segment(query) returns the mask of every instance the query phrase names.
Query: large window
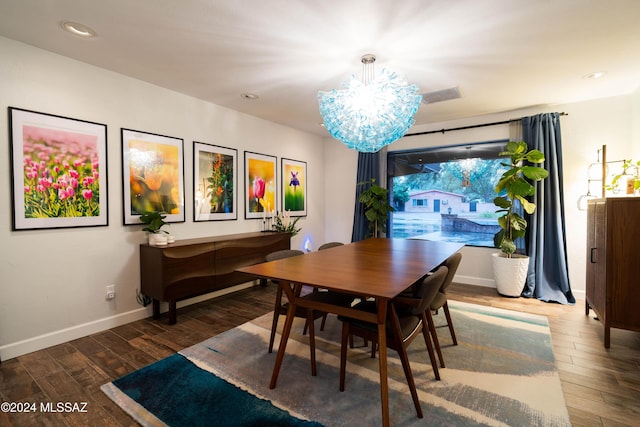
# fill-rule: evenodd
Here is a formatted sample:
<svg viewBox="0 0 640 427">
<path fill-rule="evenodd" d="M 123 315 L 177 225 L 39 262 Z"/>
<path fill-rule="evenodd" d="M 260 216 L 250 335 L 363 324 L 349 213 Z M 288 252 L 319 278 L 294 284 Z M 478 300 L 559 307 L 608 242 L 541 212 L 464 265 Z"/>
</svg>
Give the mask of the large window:
<svg viewBox="0 0 640 427">
<path fill-rule="evenodd" d="M 493 247 L 493 236 L 498 231 L 496 207 L 492 202 L 495 196 L 494 187 L 505 168 L 501 164 L 508 159 L 499 158 L 499 154 L 504 148 L 507 141 L 497 141 L 436 148 L 392 152 L 388 154 L 387 168 L 391 202 L 396 210 L 391 215 L 388 233 L 390 237 L 403 238 L 417 237 L 433 240 L 461 242 L 471 246 Z"/>
</svg>

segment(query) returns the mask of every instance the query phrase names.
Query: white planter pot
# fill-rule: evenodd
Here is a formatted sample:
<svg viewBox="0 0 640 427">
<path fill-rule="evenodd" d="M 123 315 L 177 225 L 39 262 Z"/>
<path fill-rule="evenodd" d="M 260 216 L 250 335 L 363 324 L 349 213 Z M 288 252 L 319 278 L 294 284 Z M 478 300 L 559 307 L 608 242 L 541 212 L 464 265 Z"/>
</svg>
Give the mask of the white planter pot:
<svg viewBox="0 0 640 427">
<path fill-rule="evenodd" d="M 502 252 L 492 253 L 492 259 L 494 276 L 498 293 L 505 296 L 516 297 L 520 296 L 525 284 L 529 262 L 529 257 L 524 255 L 513 254 L 511 258 L 507 258 Z"/>
<path fill-rule="evenodd" d="M 168 241 L 167 240 L 167 235 L 164 233 L 149 233 L 148 236 L 148 240 L 150 245 L 155 246 L 162 246 L 167 245 Z"/>
</svg>

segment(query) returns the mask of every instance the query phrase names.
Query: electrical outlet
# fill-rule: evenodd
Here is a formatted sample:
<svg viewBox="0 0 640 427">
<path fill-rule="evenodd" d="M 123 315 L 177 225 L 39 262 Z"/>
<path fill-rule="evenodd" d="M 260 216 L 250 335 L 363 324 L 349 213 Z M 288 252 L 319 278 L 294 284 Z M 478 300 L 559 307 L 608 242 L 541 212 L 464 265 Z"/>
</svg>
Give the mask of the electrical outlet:
<svg viewBox="0 0 640 427">
<path fill-rule="evenodd" d="M 110 285 L 106 286 L 106 300 L 116 299 L 115 298 L 115 285 Z"/>
</svg>

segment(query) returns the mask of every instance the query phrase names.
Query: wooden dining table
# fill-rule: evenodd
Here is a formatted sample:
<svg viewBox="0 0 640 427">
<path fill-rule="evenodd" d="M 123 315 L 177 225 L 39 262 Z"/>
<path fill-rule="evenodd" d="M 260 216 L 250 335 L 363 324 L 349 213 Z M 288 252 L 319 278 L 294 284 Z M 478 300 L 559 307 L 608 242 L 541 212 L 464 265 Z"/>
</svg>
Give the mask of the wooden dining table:
<svg viewBox="0 0 640 427">
<path fill-rule="evenodd" d="M 271 378 L 270 387 L 275 389 L 297 306 L 372 322 L 378 325 L 380 387 L 383 426 L 389 426 L 389 412 L 387 368 L 386 323 L 388 302 L 418 281 L 465 245 L 456 243 L 408 239 L 371 238 L 361 241 L 303 255 L 239 268 L 238 271 L 265 278 L 277 280 L 290 302 Z M 358 298 L 373 298 L 377 303 L 377 312 L 373 313 L 301 298 L 300 293 L 302 285 L 350 294 Z"/>
</svg>

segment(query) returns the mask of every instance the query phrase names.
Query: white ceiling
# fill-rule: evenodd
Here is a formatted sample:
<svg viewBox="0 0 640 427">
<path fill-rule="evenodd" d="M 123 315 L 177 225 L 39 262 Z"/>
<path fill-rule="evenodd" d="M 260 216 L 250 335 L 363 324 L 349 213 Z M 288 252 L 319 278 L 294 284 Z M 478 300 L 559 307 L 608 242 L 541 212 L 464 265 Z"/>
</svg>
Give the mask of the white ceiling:
<svg viewBox="0 0 640 427">
<path fill-rule="evenodd" d="M 640 0 L 241 0 L 0 0 L 0 35 L 264 119 L 325 136 L 318 110 L 317 91 L 337 88 L 353 74 L 361 76 L 360 56 L 369 52 L 377 55 L 376 70 L 385 67 L 419 86 L 422 93 L 458 86 L 463 98 L 421 106 L 415 120 L 418 125 L 519 109 L 532 106 L 565 103 L 632 93 L 640 84 Z M 60 30 L 64 20 L 80 22 L 94 29 L 97 35 L 91 39 L 83 39 Z M 593 81 L 582 77 L 599 70 L 608 73 L 602 78 Z M 241 92 L 259 94 L 258 100 L 242 99 Z"/>
</svg>

